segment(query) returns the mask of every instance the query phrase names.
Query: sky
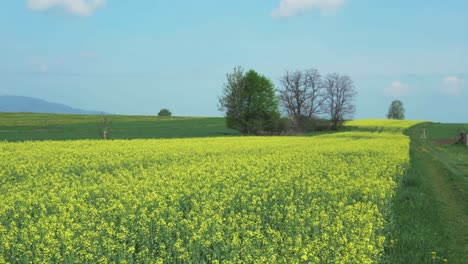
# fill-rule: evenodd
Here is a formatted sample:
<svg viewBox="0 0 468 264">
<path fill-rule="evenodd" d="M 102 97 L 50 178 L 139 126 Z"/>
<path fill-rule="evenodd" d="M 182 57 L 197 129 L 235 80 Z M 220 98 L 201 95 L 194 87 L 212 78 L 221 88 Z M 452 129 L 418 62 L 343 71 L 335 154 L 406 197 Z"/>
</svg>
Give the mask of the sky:
<svg viewBox="0 0 468 264">
<path fill-rule="evenodd" d="M 9 0 L 0 3 L 0 95 L 18 95 L 35 97 L 83 109 L 103 111 L 109 113 L 155 115 L 162 108 L 169 108 L 176 116 L 221 116 L 217 106 L 226 77 L 236 66 L 255 70 L 271 79 L 279 89 L 279 78 L 287 71 L 315 68 L 323 75 L 334 72 L 349 75 L 354 82 L 357 92 L 355 118 L 384 118 L 392 100 L 401 100 L 405 106 L 407 118 L 440 122 L 468 122 L 468 4 L 467 0 L 380 0 L 244 0 L 230 1 L 208 0 L 150 0 L 128 1 L 105 0 Z"/>
</svg>

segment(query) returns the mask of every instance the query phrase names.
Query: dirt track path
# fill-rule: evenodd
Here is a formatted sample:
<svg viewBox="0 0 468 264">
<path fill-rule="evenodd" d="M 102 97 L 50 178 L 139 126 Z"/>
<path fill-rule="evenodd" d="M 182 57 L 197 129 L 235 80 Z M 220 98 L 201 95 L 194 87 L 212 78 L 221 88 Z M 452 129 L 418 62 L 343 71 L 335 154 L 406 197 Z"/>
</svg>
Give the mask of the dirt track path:
<svg viewBox="0 0 468 264">
<path fill-rule="evenodd" d="M 437 144 L 420 138 L 418 129 L 414 129 L 411 134 L 412 146 L 413 154 L 418 158 L 425 161 L 425 166 L 419 168 L 427 177 L 432 186 L 435 197 L 440 203 L 440 208 L 439 210 L 440 216 L 445 224 L 445 228 L 451 244 L 451 255 L 457 258 L 457 264 L 461 259 L 468 260 L 468 198 L 466 186 L 467 186 L 468 173 L 465 168 L 458 165 L 455 157 L 446 149 Z"/>
</svg>

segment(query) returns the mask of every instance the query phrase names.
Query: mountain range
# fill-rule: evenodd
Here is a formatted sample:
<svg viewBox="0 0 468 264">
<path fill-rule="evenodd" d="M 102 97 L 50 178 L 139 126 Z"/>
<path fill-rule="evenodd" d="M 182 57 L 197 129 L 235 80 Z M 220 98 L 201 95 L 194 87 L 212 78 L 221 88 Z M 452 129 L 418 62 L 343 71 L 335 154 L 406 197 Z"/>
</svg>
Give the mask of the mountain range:
<svg viewBox="0 0 468 264">
<path fill-rule="evenodd" d="M 68 114 L 101 114 L 104 112 L 94 111 L 89 111 L 71 107 L 63 104 L 50 102 L 40 99 L 31 97 L 21 96 L 11 96 L 0 96 L 0 112 L 16 112 L 39 113 Z"/>
</svg>

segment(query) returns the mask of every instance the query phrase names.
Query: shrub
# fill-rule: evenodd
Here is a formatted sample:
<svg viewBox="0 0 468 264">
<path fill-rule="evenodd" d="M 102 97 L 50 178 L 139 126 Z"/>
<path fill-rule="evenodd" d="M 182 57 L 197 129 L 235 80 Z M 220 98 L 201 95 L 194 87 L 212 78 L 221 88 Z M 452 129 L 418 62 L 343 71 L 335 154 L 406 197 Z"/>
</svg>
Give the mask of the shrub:
<svg viewBox="0 0 468 264">
<path fill-rule="evenodd" d="M 170 110 L 166 109 L 161 109 L 158 114 L 158 116 L 163 117 L 167 117 L 172 116 L 172 112 L 171 114 Z"/>
</svg>

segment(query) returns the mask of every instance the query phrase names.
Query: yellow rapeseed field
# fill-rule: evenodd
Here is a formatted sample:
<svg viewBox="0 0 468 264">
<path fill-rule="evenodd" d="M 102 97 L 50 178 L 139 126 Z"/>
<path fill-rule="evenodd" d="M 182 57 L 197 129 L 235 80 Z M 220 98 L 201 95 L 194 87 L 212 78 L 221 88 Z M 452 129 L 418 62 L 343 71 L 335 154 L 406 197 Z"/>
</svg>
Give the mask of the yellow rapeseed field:
<svg viewBox="0 0 468 264">
<path fill-rule="evenodd" d="M 351 126 L 384 127 L 377 132 L 368 131 L 336 133 L 312 137 L 240 137 L 193 139 L 96 141 L 92 140 L 45 142 L 0 143 L 0 263 L 52 263 L 253 263 L 375 263 L 383 253 L 385 239 L 383 231 L 390 212 L 389 205 L 400 177 L 409 165 L 409 139 L 394 129 L 386 131 L 385 126 L 402 129 L 415 123 L 407 122 L 394 123 L 368 120 Z"/>
</svg>

